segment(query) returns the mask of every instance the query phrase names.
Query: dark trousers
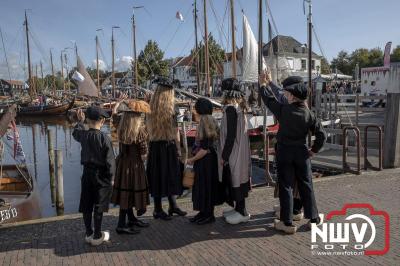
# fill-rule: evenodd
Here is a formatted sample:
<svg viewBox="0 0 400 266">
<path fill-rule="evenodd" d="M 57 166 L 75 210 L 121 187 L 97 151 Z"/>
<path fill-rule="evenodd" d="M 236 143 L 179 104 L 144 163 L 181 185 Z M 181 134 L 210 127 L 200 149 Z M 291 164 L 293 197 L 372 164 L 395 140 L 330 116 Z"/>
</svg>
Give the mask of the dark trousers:
<svg viewBox="0 0 400 266">
<path fill-rule="evenodd" d="M 281 209 L 280 216 L 280 220 L 286 223 L 291 223 L 293 218 L 294 203 L 293 196 L 293 189 L 296 178 L 302 204 L 304 208 L 304 216 L 308 219 L 313 219 L 318 217 L 318 212 L 314 193 L 313 189 L 312 178 L 311 162 L 308 154 L 308 150 L 306 146 L 291 146 L 280 144 L 278 144 L 277 161 L 277 165 L 279 184 L 279 196 Z"/>
</svg>

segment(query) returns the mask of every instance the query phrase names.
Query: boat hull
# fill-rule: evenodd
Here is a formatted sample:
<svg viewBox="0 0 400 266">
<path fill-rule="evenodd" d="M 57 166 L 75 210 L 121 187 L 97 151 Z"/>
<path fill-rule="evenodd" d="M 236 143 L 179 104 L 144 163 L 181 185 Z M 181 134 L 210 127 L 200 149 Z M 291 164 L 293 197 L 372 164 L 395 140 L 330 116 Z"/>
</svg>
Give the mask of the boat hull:
<svg viewBox="0 0 400 266">
<path fill-rule="evenodd" d="M 54 106 L 55 105 L 41 106 L 30 106 L 24 107 L 20 106 L 18 109 L 17 115 L 20 116 L 31 116 L 52 115 L 61 115 L 66 114 L 68 110 L 69 110 L 73 107 L 74 103 L 74 101 L 67 103 Z"/>
</svg>

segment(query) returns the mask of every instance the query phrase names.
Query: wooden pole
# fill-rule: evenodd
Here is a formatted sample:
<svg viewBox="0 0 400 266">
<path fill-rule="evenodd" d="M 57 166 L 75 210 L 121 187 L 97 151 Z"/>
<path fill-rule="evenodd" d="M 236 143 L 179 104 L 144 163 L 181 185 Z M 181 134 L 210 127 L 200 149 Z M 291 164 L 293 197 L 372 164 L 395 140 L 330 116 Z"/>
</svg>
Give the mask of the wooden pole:
<svg viewBox="0 0 400 266">
<path fill-rule="evenodd" d="M 135 94 L 137 98 L 138 96 L 138 91 L 139 93 L 138 87 L 139 89 L 138 80 L 138 68 L 136 44 L 136 27 L 135 16 L 133 12 L 132 19 L 132 23 L 133 39 L 133 43 L 134 61 L 134 70 L 135 88 Z"/>
<path fill-rule="evenodd" d="M 42 82 L 44 85 L 44 77 L 43 70 L 42 61 L 40 61 L 40 66 L 41 76 Z"/>
<path fill-rule="evenodd" d="M 47 131 L 48 142 L 48 146 L 49 166 L 50 185 L 51 197 L 51 201 L 54 207 L 56 196 L 55 176 L 55 157 L 53 143 L 53 131 L 49 129 Z"/>
<path fill-rule="evenodd" d="M 112 97 L 115 98 L 115 57 L 114 52 L 115 54 L 114 47 L 114 36 L 113 32 L 114 26 L 112 29 L 112 37 L 111 41 L 112 49 L 112 80 Z"/>
<path fill-rule="evenodd" d="M 400 93 L 387 93 L 387 100 L 385 112 L 384 140 L 384 144 L 383 165 L 384 168 L 396 168 L 400 167 Z"/>
<path fill-rule="evenodd" d="M 56 89 L 55 76 L 54 69 L 53 58 L 51 50 L 50 51 L 50 57 L 51 65 L 52 75 L 53 91 L 53 96 L 57 95 L 56 94 Z"/>
<path fill-rule="evenodd" d="M 38 66 L 39 65 L 35 64 L 35 80 L 34 78 L 35 82 L 35 88 L 34 90 L 36 95 L 38 92 Z"/>
<path fill-rule="evenodd" d="M 100 82 L 99 65 L 99 51 L 98 47 L 99 47 L 98 37 L 97 34 L 95 39 L 96 41 L 96 65 L 97 81 L 97 86 L 99 93 L 100 96 Z"/>
<path fill-rule="evenodd" d="M 204 8 L 204 37 L 205 43 L 204 47 L 205 51 L 205 62 L 206 82 L 206 87 L 207 85 L 205 92 L 210 96 L 211 96 L 210 79 L 209 61 L 209 57 L 208 38 L 208 34 L 207 15 L 207 0 L 203 0 Z"/>
<path fill-rule="evenodd" d="M 195 39 L 195 43 L 196 67 L 196 73 L 197 89 L 197 93 L 200 94 L 200 70 L 199 51 L 198 43 L 197 18 L 197 1 L 195 0 L 194 3 L 194 23 Z"/>
<path fill-rule="evenodd" d="M 25 21 L 24 26 L 25 24 L 26 40 L 27 48 L 28 66 L 28 82 L 30 95 L 31 99 L 34 95 L 32 77 L 31 59 L 30 54 L 29 34 L 29 30 L 28 23 L 27 14 L 25 10 Z"/>
<path fill-rule="evenodd" d="M 57 180 L 56 199 L 56 203 L 57 215 L 59 216 L 64 214 L 64 199 L 63 178 L 63 157 L 62 150 L 56 150 L 56 176 Z"/>
<path fill-rule="evenodd" d="M 65 90 L 65 86 L 64 73 L 64 69 L 63 54 L 61 50 L 60 63 L 61 61 L 61 72 L 62 86 L 63 86 L 62 89 Z"/>
<path fill-rule="evenodd" d="M 309 108 L 312 109 L 312 99 L 313 95 L 312 86 L 312 7 L 311 0 L 307 0 L 309 5 L 308 24 L 308 77 L 309 97 Z"/>
<path fill-rule="evenodd" d="M 236 78 L 237 71 L 236 70 L 236 51 L 235 32 L 235 23 L 234 4 L 234 0 L 230 0 L 231 21 L 231 25 L 232 49 L 232 61 L 231 59 L 232 67 L 231 69 L 232 73 L 232 77 L 235 78 Z"/>
</svg>

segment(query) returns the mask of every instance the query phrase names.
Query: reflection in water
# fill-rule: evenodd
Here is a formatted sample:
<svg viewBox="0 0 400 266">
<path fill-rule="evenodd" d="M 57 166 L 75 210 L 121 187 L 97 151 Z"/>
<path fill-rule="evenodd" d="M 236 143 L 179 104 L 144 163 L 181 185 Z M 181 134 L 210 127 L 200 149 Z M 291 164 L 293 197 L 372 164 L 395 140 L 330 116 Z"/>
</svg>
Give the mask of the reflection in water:
<svg viewBox="0 0 400 266">
<path fill-rule="evenodd" d="M 83 168 L 80 164 L 80 144 L 73 140 L 72 135 L 73 130 L 72 125 L 67 121 L 65 117 L 53 117 L 49 118 L 18 118 L 17 123 L 23 148 L 25 152 L 28 169 L 34 177 L 36 181 L 36 192 L 39 197 L 42 217 L 56 216 L 56 208 L 52 204 L 51 200 L 49 166 L 47 128 L 53 132 L 53 141 L 54 149 L 58 149 L 63 151 L 64 196 L 65 204 L 65 214 L 78 212 L 80 193 L 80 180 Z M 6 155 L 5 162 L 13 163 L 9 153 Z M 109 126 L 105 126 L 103 130 L 109 132 Z"/>
</svg>

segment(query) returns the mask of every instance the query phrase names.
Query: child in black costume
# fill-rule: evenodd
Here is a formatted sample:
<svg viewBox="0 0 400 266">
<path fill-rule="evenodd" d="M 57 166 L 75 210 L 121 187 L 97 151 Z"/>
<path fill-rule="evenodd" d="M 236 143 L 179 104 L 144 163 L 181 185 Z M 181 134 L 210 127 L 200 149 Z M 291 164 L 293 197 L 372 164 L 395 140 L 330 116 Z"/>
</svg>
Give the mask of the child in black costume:
<svg viewBox="0 0 400 266">
<path fill-rule="evenodd" d="M 84 167 L 81 183 L 81 195 L 79 208 L 79 212 L 83 213 L 83 217 L 86 230 L 85 241 L 95 246 L 109 240 L 111 235 L 106 231 L 101 231 L 101 227 L 103 212 L 108 212 L 112 191 L 112 182 L 115 170 L 115 156 L 110 138 L 104 133 L 100 131 L 105 119 L 109 117 L 106 111 L 96 106 L 88 107 L 85 115 L 80 109 L 77 113 L 78 122 L 72 134 L 75 140 L 81 144 L 81 163 Z M 83 124 L 85 117 L 89 128 L 87 131 Z M 92 214 L 94 222 L 94 232 L 92 228 Z"/>
<path fill-rule="evenodd" d="M 277 162 L 279 185 L 279 194 L 281 210 L 280 213 L 280 220 L 275 220 L 275 228 L 286 233 L 296 233 L 297 227 L 292 224 L 293 218 L 293 188 L 296 179 L 304 211 L 304 217 L 310 219 L 310 223 L 321 224 L 323 216 L 318 213 L 312 182 L 311 162 L 310 157 L 319 151 L 325 143 L 326 135 L 319 121 L 309 109 L 305 103 L 307 96 L 307 89 L 301 77 L 293 76 L 286 79 L 282 82 L 285 96 L 290 104 L 282 104 L 275 98 L 270 86 L 270 76 L 266 73 L 262 73 L 259 78 L 260 87 L 259 92 L 265 105 L 268 107 L 280 123 L 279 130 L 277 136 Z M 310 131 L 316 138 L 311 149 L 306 148 L 306 140 Z"/>
<path fill-rule="evenodd" d="M 197 129 L 196 140 L 199 144 L 199 147 L 192 158 L 187 160 L 187 164 L 194 165 L 195 178 L 192 193 L 193 209 L 199 211 L 199 213 L 190 219 L 190 222 L 199 224 L 200 225 L 211 223 L 215 221 L 214 210 L 214 206 L 218 205 L 218 199 L 219 177 L 218 166 L 217 143 L 219 136 L 219 130 L 218 125 L 212 114 L 213 108 L 212 103 L 207 99 L 201 98 L 196 101 L 195 108 L 196 112 L 200 115 L 200 122 Z"/>
</svg>

